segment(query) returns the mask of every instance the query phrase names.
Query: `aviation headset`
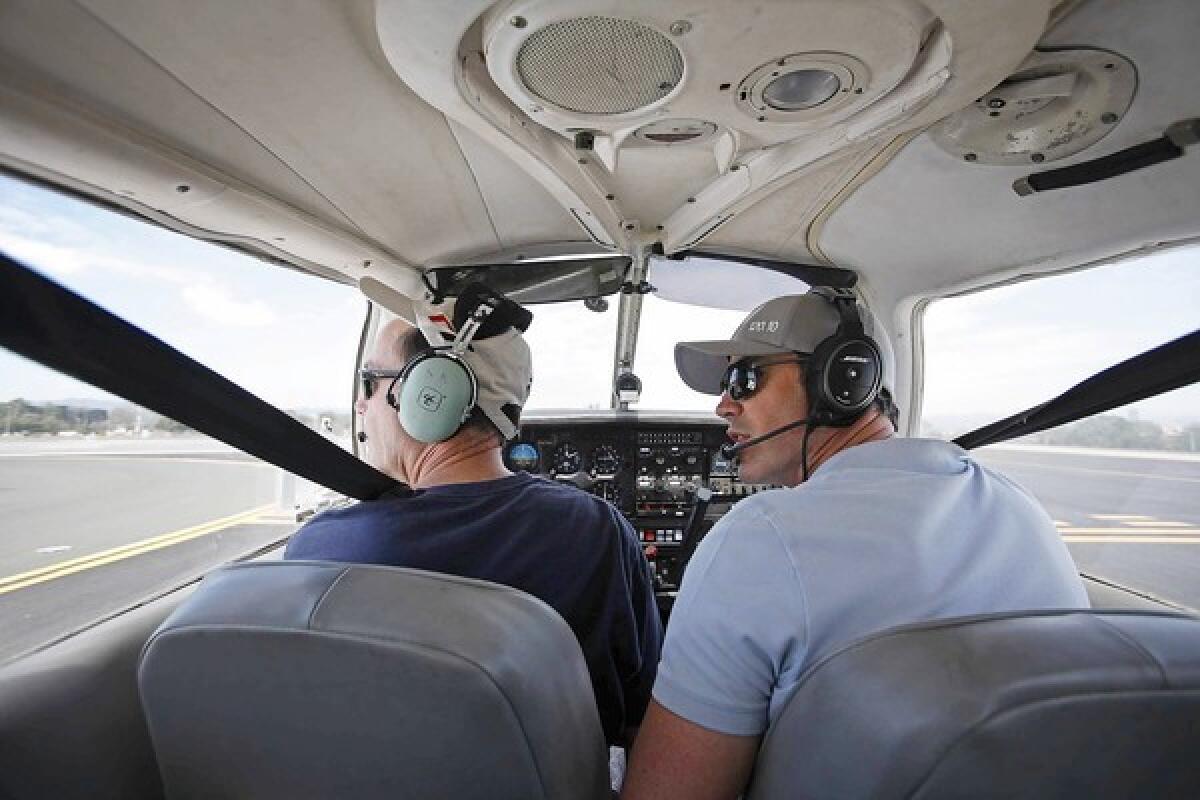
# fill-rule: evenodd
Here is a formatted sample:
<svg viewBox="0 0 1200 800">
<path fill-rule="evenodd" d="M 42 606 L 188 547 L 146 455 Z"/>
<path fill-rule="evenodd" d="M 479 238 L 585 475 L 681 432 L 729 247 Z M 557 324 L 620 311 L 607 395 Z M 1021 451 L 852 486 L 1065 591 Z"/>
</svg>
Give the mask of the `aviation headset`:
<svg viewBox="0 0 1200 800">
<path fill-rule="evenodd" d="M 810 419 L 818 426 L 847 427 L 874 402 L 881 389 L 883 377 L 883 360 L 879 345 L 865 332 L 855 299 L 851 296 L 818 294 L 832 304 L 840 318 L 837 330 L 818 344 L 805 365 L 805 386 L 810 406 Z"/>
<path fill-rule="evenodd" d="M 476 338 L 482 340 L 513 327 L 523 332 L 533 317 L 527 309 L 480 284 L 473 284 L 461 293 L 455 305 L 454 320 L 457 332 L 450 345 L 435 346 L 412 357 L 388 389 L 387 401 L 397 413 L 400 424 L 412 438 L 425 443 L 434 443 L 450 439 L 469 418 L 478 401 L 479 387 L 475 372 L 463 356 Z"/>
<path fill-rule="evenodd" d="M 451 438 L 468 419 L 478 399 L 478 382 L 474 372 L 458 351 L 452 346 L 421 353 L 408 361 L 388 391 L 387 401 L 396 411 L 400 424 L 412 438 L 425 443 L 439 442 Z"/>
</svg>

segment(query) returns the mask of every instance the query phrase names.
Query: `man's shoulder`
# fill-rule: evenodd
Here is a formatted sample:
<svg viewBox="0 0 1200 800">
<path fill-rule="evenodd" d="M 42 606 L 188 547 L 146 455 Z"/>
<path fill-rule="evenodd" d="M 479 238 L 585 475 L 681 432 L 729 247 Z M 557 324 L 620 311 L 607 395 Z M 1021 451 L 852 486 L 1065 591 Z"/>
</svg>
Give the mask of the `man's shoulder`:
<svg viewBox="0 0 1200 800">
<path fill-rule="evenodd" d="M 291 541 L 295 541 L 322 537 L 328 533 L 342 531 L 349 527 L 368 526 L 379 517 L 383 509 L 374 502 L 354 502 L 344 506 L 327 509 L 318 513 L 301 526 L 293 535 Z"/>
</svg>

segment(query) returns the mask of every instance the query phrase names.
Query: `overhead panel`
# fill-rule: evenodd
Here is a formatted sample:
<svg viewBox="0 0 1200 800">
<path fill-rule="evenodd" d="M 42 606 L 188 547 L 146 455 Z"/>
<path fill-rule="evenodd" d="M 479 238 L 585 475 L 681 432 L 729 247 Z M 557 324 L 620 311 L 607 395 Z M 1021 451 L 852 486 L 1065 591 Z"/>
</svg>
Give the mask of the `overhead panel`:
<svg viewBox="0 0 1200 800">
<path fill-rule="evenodd" d="M 1115 129 L 1128 110 L 1137 87 L 1137 72 L 1133 63 L 1118 53 L 1097 48 L 1054 49 L 1032 52 L 1017 71 L 972 104 L 934 126 L 930 132 L 935 142 L 948 152 L 973 164 L 1038 164 L 1060 160 L 1091 147 Z"/>
<path fill-rule="evenodd" d="M 382 49 L 398 76 L 429 102 L 510 157 L 576 217 L 594 239 L 626 250 L 653 239 L 670 252 L 695 246 L 774 193 L 854 151 L 873 146 L 967 106 L 1013 70 L 1043 32 L 1051 0 L 981 0 L 968 4 L 943 0 L 779 0 L 732 4 L 715 0 L 665 0 L 651 4 L 629 0 L 468 0 L 434 10 L 417 0 L 376 0 L 376 23 Z M 805 219 L 794 219 L 788 238 L 804 227 Z"/>
<path fill-rule="evenodd" d="M 1200 158 L 1191 147 L 1182 157 L 1083 185 L 1021 197 L 1013 186 L 1034 172 L 1093 161 L 1163 136 L 1169 126 L 1200 113 L 1194 75 L 1200 73 L 1200 51 L 1194 45 L 1194 32 L 1200 29 L 1200 6 L 1190 0 L 1161 0 L 1148 15 L 1142 5 L 1110 0 L 1094 0 L 1080 5 L 1045 37 L 1031 61 L 1014 65 L 1014 79 L 997 81 L 996 90 L 982 93 L 956 117 L 914 140 L 877 175 L 850 197 L 827 222 L 820 245 L 840 265 L 868 272 L 872 286 L 888 301 L 993 282 L 1008 276 L 1069 268 L 1145 247 L 1200 237 Z M 1031 64 L 1075 63 L 1077 71 L 1116 73 L 1108 83 L 1079 74 L 1071 86 L 1051 84 L 1024 96 Z M 997 129 L 1009 128 L 1011 141 L 991 149 L 985 163 L 981 142 L 973 141 L 980 157 L 971 160 L 961 149 L 971 136 L 967 129 L 952 147 L 944 137 L 972 118 Z M 1008 98 L 1032 100 L 1030 116 L 1062 134 L 1041 140 L 1019 114 L 1006 115 Z M 1128 107 L 1129 78 L 1135 71 L 1137 85 Z M 990 108 L 989 99 L 1006 99 L 1004 108 Z M 1071 72 L 1055 66 L 1054 76 Z"/>
</svg>

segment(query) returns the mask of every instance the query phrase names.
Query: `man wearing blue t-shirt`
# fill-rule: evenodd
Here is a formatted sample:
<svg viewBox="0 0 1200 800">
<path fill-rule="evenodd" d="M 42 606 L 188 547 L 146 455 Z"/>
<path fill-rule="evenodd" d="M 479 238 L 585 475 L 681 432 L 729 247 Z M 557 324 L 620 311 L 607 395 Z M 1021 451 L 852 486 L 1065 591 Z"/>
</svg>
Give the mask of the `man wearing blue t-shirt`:
<svg viewBox="0 0 1200 800">
<path fill-rule="evenodd" d="M 735 798 L 746 790 L 762 735 L 778 716 L 806 669 L 824 656 L 867 634 L 904 623 L 969 614 L 1043 608 L 1088 607 L 1086 594 L 1071 558 L 1046 512 L 1020 487 L 976 462 L 963 449 L 945 441 L 895 438 L 892 353 L 886 336 L 877 335 L 873 318 L 849 296 L 809 294 L 773 299 L 751 313 L 728 341 L 679 343 L 676 348 L 676 369 L 693 390 L 720 396 L 716 412 L 725 419 L 742 481 L 787 486 L 742 500 L 716 524 L 695 552 L 672 612 L 652 700 L 633 752 L 622 798 Z"/>
<path fill-rule="evenodd" d="M 428 358 L 440 324 L 450 339 L 457 327 L 441 312 L 425 315 L 418 309 L 420 329 L 398 319 L 383 325 L 363 374 L 363 383 L 356 405 L 369 464 L 418 490 L 413 496 L 381 499 L 323 513 L 292 536 L 284 558 L 343 561 L 411 567 L 507 584 L 539 598 L 559 612 L 579 640 L 590 674 L 602 725 L 609 745 L 625 745 L 644 715 L 656 671 L 662 635 L 649 569 L 631 526 L 612 505 L 583 491 L 524 473 L 512 474 L 504 465 L 501 450 L 504 441 L 516 435 L 520 411 L 530 391 L 532 372 L 529 348 L 516 327 L 488 331 L 486 323 L 460 355 L 476 376 L 476 401 L 462 425 L 442 441 L 421 441 L 411 416 L 405 417 L 404 382 L 417 372 L 418 359 Z M 434 402 L 453 402 L 451 390 L 433 396 Z"/>
</svg>

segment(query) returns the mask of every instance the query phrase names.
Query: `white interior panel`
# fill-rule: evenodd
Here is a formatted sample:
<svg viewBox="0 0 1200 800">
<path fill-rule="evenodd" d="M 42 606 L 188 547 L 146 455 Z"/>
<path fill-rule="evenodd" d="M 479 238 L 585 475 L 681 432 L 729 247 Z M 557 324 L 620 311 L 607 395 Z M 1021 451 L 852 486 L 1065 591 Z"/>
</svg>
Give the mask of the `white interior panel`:
<svg viewBox="0 0 1200 800">
<path fill-rule="evenodd" d="M 859 147 L 821 168 L 811 171 L 779 191 L 768 195 L 745 211 L 735 216 L 704 241 L 704 248 L 716 252 L 750 250 L 779 260 L 813 263 L 817 260 L 807 247 L 806 235 L 813 219 L 840 188 L 858 172 L 876 149 Z"/>
<path fill-rule="evenodd" d="M 223 4 L 154 0 L 85 0 L 87 5 L 117 31 L 239 125 L 321 192 L 365 233 L 416 264 L 450 250 L 469 251 L 495 245 L 495 237 L 463 157 L 442 116 L 420 101 L 362 47 L 347 4 L 262 0 L 238 6 L 234 15 Z M 183 16 L 187 25 L 171 24 Z M 221 43 L 216 54 L 212 42 Z"/>
<path fill-rule="evenodd" d="M 1094 159 L 1161 136 L 1168 124 L 1200 114 L 1200 93 L 1194 81 L 1200 66 L 1196 35 L 1200 28 L 1200 5 L 1191 0 L 1159 0 L 1134 4 L 1111 0 L 1097 0 L 1083 4 L 1045 39 L 1045 46 L 1091 46 L 1114 50 L 1135 62 L 1140 84 L 1129 113 L 1106 138 L 1075 156 L 1040 166 L 1016 167 L 971 165 L 937 147 L 927 134 L 916 139 L 832 216 L 820 244 L 838 265 L 867 271 L 874 290 L 889 303 L 914 294 L 932 293 L 1021 271 L 1065 268 L 1148 245 L 1191 237 L 1200 233 L 1200 154 L 1194 145 L 1180 158 L 1088 185 L 1019 197 L 1011 187 L 1014 181 L 1028 174 Z"/>
<path fill-rule="evenodd" d="M 122 123 L 164 143 L 186 142 L 187 152 L 194 159 L 253 184 L 272 187 L 273 194 L 287 204 L 324 219 L 348 223 L 325 198 L 228 117 L 224 115 L 72 0 L 6 0 L 0 7 L 0 81 L 40 94 L 54 95 Z"/>
<path fill-rule="evenodd" d="M 476 179 L 502 250 L 543 242 L 576 242 L 591 247 L 590 240 L 575 219 L 539 184 L 513 162 L 461 124 L 450 121 L 450 127 Z"/>
</svg>

